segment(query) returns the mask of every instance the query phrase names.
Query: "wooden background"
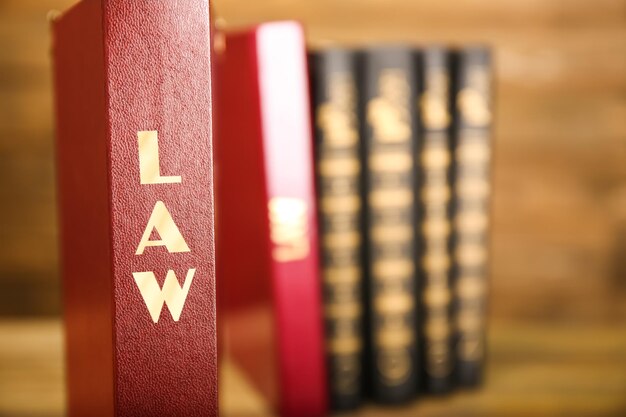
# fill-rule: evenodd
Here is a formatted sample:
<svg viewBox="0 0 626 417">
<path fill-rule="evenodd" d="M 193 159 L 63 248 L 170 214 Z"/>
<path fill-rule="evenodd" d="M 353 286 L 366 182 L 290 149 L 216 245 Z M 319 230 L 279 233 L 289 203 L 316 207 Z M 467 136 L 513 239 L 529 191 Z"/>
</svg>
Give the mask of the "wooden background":
<svg viewBox="0 0 626 417">
<path fill-rule="evenodd" d="M 493 314 L 515 317 L 575 317 L 581 319 L 611 315 L 609 299 L 625 296 L 626 280 L 626 2 L 622 0 L 518 0 L 414 1 L 406 0 L 225 0 L 215 1 L 215 9 L 232 27 L 265 20 L 296 18 L 306 23 L 311 44 L 357 44 L 399 41 L 414 43 L 488 43 L 494 47 L 497 68 L 493 237 Z M 0 287 L 0 315 L 58 314 L 60 310 L 57 257 L 53 143 L 53 117 L 47 12 L 52 9 L 64 10 L 76 0 L 0 0 Z"/>
<path fill-rule="evenodd" d="M 485 413 L 472 414 L 450 406 L 426 405 L 422 415 L 518 415 L 502 404 L 523 405 L 528 395 L 535 399 L 533 415 L 560 415 L 566 409 L 569 416 L 626 416 L 626 342 L 623 337 L 626 330 L 626 0 L 254 0 L 215 0 L 214 7 L 230 28 L 266 20 L 298 19 L 305 23 L 312 45 L 396 42 L 461 44 L 479 42 L 493 45 L 497 70 L 491 315 L 495 324 L 491 339 L 497 388 L 460 404 L 473 404 Z M 7 330 L 0 338 L 0 415 L 56 416 L 61 413 L 60 356 L 53 360 L 32 350 L 32 358 L 8 341 L 12 333 L 24 336 L 23 343 L 50 343 L 50 354 L 59 354 L 58 315 L 60 311 L 53 150 L 53 118 L 47 13 L 51 9 L 64 10 L 76 0 L 0 0 L 0 315 Z M 9 387 L 25 395 L 52 396 L 46 412 L 27 407 L 21 414 L 9 406 Z M 41 386 L 31 384 L 32 380 L 47 381 L 41 374 L 25 372 L 15 355 L 56 382 Z M 8 382 L 17 375 L 28 375 L 22 392 Z M 46 326 L 32 317 L 49 316 Z"/>
</svg>

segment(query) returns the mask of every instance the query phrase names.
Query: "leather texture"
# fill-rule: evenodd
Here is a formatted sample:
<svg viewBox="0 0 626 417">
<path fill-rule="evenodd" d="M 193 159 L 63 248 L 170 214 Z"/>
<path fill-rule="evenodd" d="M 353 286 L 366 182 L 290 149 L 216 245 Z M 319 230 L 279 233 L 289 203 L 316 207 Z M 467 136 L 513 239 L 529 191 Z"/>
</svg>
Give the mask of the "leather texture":
<svg viewBox="0 0 626 417">
<path fill-rule="evenodd" d="M 114 378 L 112 324 L 113 320 L 111 261 L 111 242 L 108 169 L 108 140 L 106 136 L 103 35 L 101 6 L 95 1 L 84 1 L 66 13 L 61 20 L 54 23 L 54 42 L 53 46 L 56 120 L 56 156 L 61 249 L 60 258 L 64 306 L 68 413 L 70 417 L 92 416 L 107 417 L 114 415 Z"/>
<path fill-rule="evenodd" d="M 68 334 L 69 369 L 103 367 L 97 390 L 113 394 L 105 410 L 94 402 L 88 413 L 89 399 L 81 387 L 88 379 L 88 371 L 70 372 L 70 416 L 107 415 L 138 417 L 163 416 L 217 416 L 217 352 L 212 170 L 211 61 L 209 7 L 207 0 L 152 1 L 86 0 L 55 25 L 58 35 L 67 30 L 66 36 L 57 36 L 57 59 L 66 63 L 57 67 L 59 118 L 59 154 L 63 156 L 61 173 L 69 163 L 73 172 L 60 175 L 65 259 L 80 267 L 64 270 L 67 287 L 76 289 L 74 296 L 66 299 Z M 190 267 L 196 272 L 179 321 L 174 321 L 167 306 L 163 306 L 159 321 L 154 323 L 133 277 L 134 272 L 153 271 L 161 288 L 169 269 L 174 271 L 181 286 Z M 163 246 L 148 247 L 142 255 L 134 255 L 153 209 L 158 200 L 164 203 L 189 247 L 189 252 L 171 253 Z M 181 175 L 181 184 L 140 184 L 137 132 L 158 130 L 160 170 L 163 175 Z M 95 329 L 82 330 L 73 325 L 90 307 L 92 315 L 100 318 Z M 101 253 L 91 256 L 89 245 L 84 258 L 78 258 L 74 250 L 87 243 L 77 239 L 86 233 Z M 103 266 L 103 272 L 95 277 L 89 273 L 92 257 Z M 82 176 L 82 181 L 94 184 L 80 189 L 68 179 L 71 175 Z M 90 86 L 88 90 L 68 69 L 73 65 Z M 83 297 L 94 298 L 94 302 L 80 308 L 73 306 Z M 91 336 L 104 343 L 94 355 Z M 79 210 L 75 199 L 78 192 L 87 193 Z M 84 48 L 87 35 L 92 40 L 91 49 Z M 108 363 L 112 365 L 112 372 L 103 372 Z M 78 23 L 72 28 L 67 17 Z"/>
<path fill-rule="evenodd" d="M 225 291 L 224 306 L 225 331 L 229 338 L 224 344 L 256 385 L 285 417 L 325 416 L 327 405 L 326 378 L 324 360 L 316 213 L 315 206 L 310 109 L 304 37 L 300 26 L 293 22 L 277 22 L 260 25 L 245 31 L 226 35 L 225 52 L 216 58 L 217 102 L 217 132 L 218 262 L 220 291 Z M 303 256 L 293 260 L 280 260 L 277 256 L 276 230 L 271 227 L 269 206 L 277 199 L 285 199 L 305 205 L 306 245 L 310 250 Z"/>
</svg>

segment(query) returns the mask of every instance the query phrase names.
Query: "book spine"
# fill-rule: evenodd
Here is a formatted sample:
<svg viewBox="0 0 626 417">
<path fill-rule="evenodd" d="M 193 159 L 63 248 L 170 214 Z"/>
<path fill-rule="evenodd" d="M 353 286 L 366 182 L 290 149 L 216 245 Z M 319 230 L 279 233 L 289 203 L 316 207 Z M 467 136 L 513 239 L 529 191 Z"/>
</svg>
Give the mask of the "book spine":
<svg viewBox="0 0 626 417">
<path fill-rule="evenodd" d="M 217 367 L 213 219 L 211 74 L 209 5 L 206 0 L 186 0 L 167 2 L 84 1 L 56 23 L 58 115 L 61 197 L 65 281 L 70 295 L 67 300 L 70 367 L 74 369 L 69 382 L 70 390 L 88 397 L 70 400 L 70 415 L 98 415 L 101 411 L 91 402 L 82 385 L 110 384 L 108 416 L 217 416 Z M 111 366 L 112 378 L 94 381 L 97 376 L 78 369 L 94 362 L 94 352 L 108 357 L 104 366 Z M 102 246 L 107 247 L 98 263 L 90 264 L 91 254 L 82 259 L 83 252 L 96 251 Z M 89 316 L 109 325 L 92 331 Z M 106 342 L 91 351 L 92 337 Z M 82 146 L 95 138 L 93 147 Z M 84 187 L 93 179 L 93 187 Z"/>
<path fill-rule="evenodd" d="M 218 211 L 219 267 L 222 274 L 221 288 L 226 291 L 225 314 L 229 352 L 271 405 L 284 417 L 320 417 L 326 415 L 327 401 L 318 241 L 311 124 L 311 108 L 303 31 L 299 24 L 290 21 L 262 24 L 247 30 L 227 34 L 224 51 L 218 58 L 219 109 L 218 162 Z"/>
<path fill-rule="evenodd" d="M 489 51 L 483 48 L 468 48 L 458 52 L 455 61 L 455 86 L 454 107 L 455 113 L 454 152 L 455 170 L 453 228 L 454 226 L 453 269 L 455 296 L 455 322 L 456 376 L 459 386 L 475 386 L 482 381 L 485 355 L 488 258 L 488 238 L 491 152 L 490 131 L 492 114 L 491 103 L 491 68 Z"/>
<path fill-rule="evenodd" d="M 111 274 L 111 250 L 110 211 L 108 194 L 109 184 L 107 163 L 106 110 L 103 36 L 101 4 L 95 1 L 80 3 L 53 22 L 53 57 L 55 101 L 57 196 L 60 242 L 60 271 L 62 280 L 65 345 L 67 412 L 69 417 L 91 416 L 98 417 L 110 417 L 115 415 L 114 402 L 115 393 L 113 323 L 113 284 Z M 75 41 L 79 33 L 81 42 Z M 90 140 L 83 140 L 86 134 Z"/>
<path fill-rule="evenodd" d="M 270 226 L 271 269 L 275 300 L 275 311 L 278 328 L 278 352 L 281 363 L 280 375 L 282 396 L 280 409 L 282 416 L 305 417 L 320 417 L 326 414 L 328 405 L 324 356 L 323 324 L 319 260 L 318 227 L 315 194 L 314 165 L 309 84 L 305 42 L 302 26 L 294 22 L 279 22 L 261 25 L 257 31 L 257 44 L 261 111 L 261 121 L 263 128 L 264 162 Z"/>
<path fill-rule="evenodd" d="M 312 92 L 315 132 L 315 148 L 319 215 L 326 338 L 326 349 L 330 400 L 333 409 L 342 410 L 355 408 L 362 400 L 362 366 L 363 362 L 362 317 L 362 226 L 360 141 L 358 121 L 357 57 L 354 52 L 343 50 L 330 50 L 313 55 L 311 61 Z"/>
<path fill-rule="evenodd" d="M 451 106 L 449 56 L 447 50 L 440 48 L 427 48 L 422 51 L 418 58 L 421 64 L 419 110 L 422 141 L 419 152 L 420 168 L 419 198 L 421 207 L 420 218 L 421 289 L 420 293 L 421 315 L 421 343 L 420 348 L 425 389 L 430 392 L 441 393 L 450 390 L 454 356 L 452 350 L 451 273 L 451 211 Z"/>
<path fill-rule="evenodd" d="M 416 151 L 416 70 L 412 52 L 402 48 L 374 49 L 364 53 L 362 85 L 363 97 L 362 119 L 363 123 L 365 178 L 364 182 L 366 262 L 368 300 L 370 381 L 372 394 L 379 402 L 398 403 L 410 400 L 416 395 L 418 386 L 417 325 L 416 288 L 416 234 L 415 227 L 417 211 L 415 195 L 416 181 L 415 155 Z"/>
</svg>

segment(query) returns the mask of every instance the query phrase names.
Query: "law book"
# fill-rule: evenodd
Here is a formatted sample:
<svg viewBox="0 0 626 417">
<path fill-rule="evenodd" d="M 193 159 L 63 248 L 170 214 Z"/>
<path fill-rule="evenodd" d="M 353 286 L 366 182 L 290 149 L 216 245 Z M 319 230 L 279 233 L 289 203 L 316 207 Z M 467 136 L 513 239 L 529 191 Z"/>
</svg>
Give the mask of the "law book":
<svg viewBox="0 0 626 417">
<path fill-rule="evenodd" d="M 68 415 L 73 416 L 156 416 L 218 416 L 213 214 L 211 72 L 209 6 L 207 0 L 181 0 L 174 2 L 106 0 L 84 0 L 53 22 L 53 56 L 56 97 L 56 144 L 67 367 Z"/>
<path fill-rule="evenodd" d="M 490 196 L 490 165 L 492 149 L 490 131 L 492 118 L 491 91 L 492 68 L 489 49 L 481 47 L 470 47 L 459 50 L 455 55 L 454 70 L 454 159 L 455 171 L 454 175 L 453 246 L 453 276 L 455 303 L 455 335 L 456 377 L 458 385 L 468 387 L 479 385 L 483 378 L 486 349 L 486 321 L 488 265 L 488 236 Z"/>
<path fill-rule="evenodd" d="M 427 392 L 442 393 L 451 390 L 454 359 L 452 347 L 451 237 L 451 144 L 451 101 L 450 55 L 447 49 L 434 46 L 422 49 L 417 56 L 419 68 L 419 84 L 420 147 L 418 151 L 419 169 L 418 197 L 420 201 L 418 230 L 420 234 L 420 314 L 420 349 L 423 379 L 422 384 Z"/>
<path fill-rule="evenodd" d="M 364 186 L 365 234 L 365 266 L 367 286 L 369 392 L 378 402 L 399 403 L 413 399 L 418 391 L 419 367 L 417 331 L 417 232 L 415 227 L 418 207 L 415 195 L 418 175 L 415 156 L 417 149 L 417 121 L 416 66 L 413 53 L 409 48 L 397 47 L 371 48 L 364 52 L 362 68 L 362 109 Z"/>
<path fill-rule="evenodd" d="M 288 21 L 262 24 L 249 29 L 225 34 L 222 51 L 216 56 L 217 110 L 216 135 L 217 196 L 218 286 L 224 295 L 220 307 L 226 338 L 224 342 L 225 356 L 230 356 L 265 399 L 284 417 L 325 416 L 328 402 L 324 358 L 323 326 L 312 143 L 311 114 L 306 52 L 302 29 L 298 23 Z"/>
<path fill-rule="evenodd" d="M 326 359 L 328 374 L 328 385 L 331 407 L 336 410 L 353 409 L 359 405 L 363 396 L 363 292 L 362 249 L 361 156 L 361 145 L 358 114 L 358 56 L 356 52 L 345 49 L 328 49 L 310 54 L 310 68 L 313 114 L 318 207 L 326 346 Z"/>
</svg>

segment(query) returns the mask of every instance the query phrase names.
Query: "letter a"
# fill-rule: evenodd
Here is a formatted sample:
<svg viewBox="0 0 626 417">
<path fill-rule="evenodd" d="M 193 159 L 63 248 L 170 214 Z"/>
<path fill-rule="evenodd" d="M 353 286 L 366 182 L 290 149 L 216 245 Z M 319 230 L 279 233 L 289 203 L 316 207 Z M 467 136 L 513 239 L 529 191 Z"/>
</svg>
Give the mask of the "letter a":
<svg viewBox="0 0 626 417">
<path fill-rule="evenodd" d="M 148 222 L 140 242 L 136 251 L 136 255 L 141 255 L 147 246 L 165 246 L 170 253 L 187 252 L 191 252 L 178 228 L 174 222 L 170 214 L 165 205 L 162 201 L 157 201 Z M 156 230 L 161 238 L 160 240 L 149 240 L 153 230 Z"/>
<path fill-rule="evenodd" d="M 141 131 L 137 133 L 139 153 L 140 181 L 141 184 L 161 184 L 182 183 L 182 176 L 161 176 L 160 171 L 160 166 L 158 140 L 158 131 Z"/>
<path fill-rule="evenodd" d="M 182 289 L 173 270 L 168 270 L 165 281 L 161 290 L 153 272 L 134 272 L 133 276 L 151 316 L 154 323 L 158 322 L 164 304 L 167 304 L 169 310 L 175 323 L 179 321 L 196 269 L 189 269 Z"/>
</svg>

